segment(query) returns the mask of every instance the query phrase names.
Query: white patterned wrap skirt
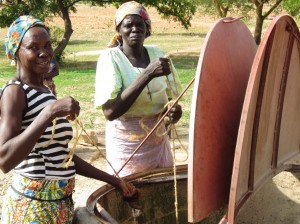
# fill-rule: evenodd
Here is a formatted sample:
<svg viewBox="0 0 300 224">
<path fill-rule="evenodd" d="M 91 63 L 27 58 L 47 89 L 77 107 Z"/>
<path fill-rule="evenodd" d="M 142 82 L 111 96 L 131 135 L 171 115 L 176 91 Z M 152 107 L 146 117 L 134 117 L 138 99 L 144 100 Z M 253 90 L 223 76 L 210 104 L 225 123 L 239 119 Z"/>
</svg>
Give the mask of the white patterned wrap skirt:
<svg viewBox="0 0 300 224">
<path fill-rule="evenodd" d="M 107 159 L 111 164 L 113 166 L 114 170 L 118 172 L 123 165 L 152 129 L 158 121 L 158 116 L 153 118 L 130 118 L 125 120 L 117 119 L 113 121 L 107 121 L 106 126 L 106 155 Z M 135 173 L 157 168 L 169 167 L 173 166 L 173 159 L 170 145 L 169 136 L 167 135 L 164 123 L 162 122 L 159 126 L 144 143 L 118 175 L 122 177 Z M 109 165 L 108 168 L 108 173 L 115 174 Z"/>
</svg>

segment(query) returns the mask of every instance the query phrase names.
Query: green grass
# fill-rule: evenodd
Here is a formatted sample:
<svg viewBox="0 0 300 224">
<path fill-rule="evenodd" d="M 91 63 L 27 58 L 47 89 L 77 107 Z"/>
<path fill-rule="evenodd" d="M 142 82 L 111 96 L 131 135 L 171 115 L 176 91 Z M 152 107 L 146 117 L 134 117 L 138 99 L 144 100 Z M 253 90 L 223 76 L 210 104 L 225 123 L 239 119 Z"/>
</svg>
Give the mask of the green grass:
<svg viewBox="0 0 300 224">
<path fill-rule="evenodd" d="M 88 128 L 92 128 L 92 124 L 96 122 L 99 119 L 104 119 L 102 113 L 94 109 L 93 101 L 94 99 L 94 85 L 96 69 L 96 64 L 97 56 L 89 56 L 89 60 L 83 56 L 79 57 L 78 56 L 74 59 L 68 59 L 60 69 L 60 75 L 55 78 L 55 82 L 57 86 L 58 93 L 58 97 L 63 97 L 69 95 L 71 95 L 79 101 L 81 105 L 81 114 L 80 116 L 84 121 Z M 186 55 L 182 57 L 177 55 L 171 58 L 176 67 L 177 74 L 183 87 L 194 77 L 198 60 L 198 56 L 190 55 L 192 56 Z M 192 86 L 181 99 L 180 103 L 184 109 L 183 117 L 179 124 L 183 126 L 188 126 L 189 120 L 189 115 L 192 93 Z"/>
<path fill-rule="evenodd" d="M 91 28 L 84 26 L 76 27 L 76 22 L 74 22 L 74 32 L 65 51 L 63 64 L 60 65 L 60 75 L 55 78 L 59 98 L 70 95 L 80 101 L 81 107 L 81 117 L 87 128 L 92 128 L 94 124 L 104 119 L 101 111 L 96 111 L 93 104 L 94 96 L 94 85 L 97 59 L 99 55 L 90 55 L 80 56 L 76 53 L 84 51 L 97 51 L 105 49 L 108 42 L 115 32 L 111 21 L 107 21 L 107 24 L 103 27 L 98 27 L 95 25 Z M 208 31 L 217 19 L 205 17 L 204 18 L 197 16 L 191 28 L 187 30 L 175 23 L 162 27 L 158 25 L 152 27 L 152 35 L 146 39 L 145 44 L 151 45 L 155 45 L 162 49 L 165 53 L 170 55 L 175 67 L 183 89 L 195 75 L 202 43 Z M 15 74 L 15 68 L 10 65 L 8 60 L 5 55 L 5 48 L 2 40 L 0 43 L 0 87 Z M 183 114 L 182 118 L 178 124 L 179 126 L 188 127 L 189 123 L 190 108 L 192 99 L 193 89 L 193 84 L 179 101 L 183 109 Z M 249 29 L 253 32 L 254 20 L 243 21 L 248 25 Z M 4 37 L 7 29 L 0 29 L 0 35 Z"/>
<path fill-rule="evenodd" d="M 15 68 L 11 66 L 10 67 L 10 62 L 5 55 L 5 46 L 3 41 L 1 41 L 0 44 L 0 86 L 2 86 L 15 72 Z"/>
<path fill-rule="evenodd" d="M 77 56 L 75 52 L 101 50 L 105 49 L 107 44 L 114 32 L 113 30 L 106 29 L 102 29 L 100 34 L 98 34 L 99 30 L 91 30 L 94 34 L 89 33 L 85 39 L 83 35 L 84 31 L 77 34 L 74 32 L 69 44 L 66 49 L 65 58 L 63 63 L 60 67 L 60 75 L 55 77 L 55 81 L 59 98 L 71 95 L 79 101 L 81 106 L 81 112 L 80 117 L 87 128 L 93 128 L 94 124 L 99 122 L 99 119 L 103 121 L 104 119 L 102 112 L 94 109 L 94 88 L 96 65 L 98 55 Z M 171 27 L 169 31 L 165 28 L 156 30 L 147 40 L 145 44 L 159 46 L 165 53 L 170 54 L 174 64 L 183 89 L 190 81 L 194 77 L 198 61 L 201 45 L 206 34 L 207 28 L 186 30 L 180 27 L 175 29 Z M 8 60 L 5 55 L 4 44 L 2 41 L 0 44 L 0 87 L 13 76 L 15 72 L 15 67 L 10 66 Z M 189 116 L 192 94 L 192 87 L 187 91 L 179 102 L 183 108 L 183 115 L 181 120 L 178 125 L 188 127 L 189 121 Z M 2 28 L 0 34 L 5 33 Z M 92 37 L 97 37 L 93 41 Z"/>
<path fill-rule="evenodd" d="M 89 60 L 85 57 L 81 56 L 74 59 L 68 58 L 60 68 L 60 75 L 54 78 L 57 88 L 58 98 L 64 97 L 70 95 L 79 101 L 81 106 L 81 114 L 80 116 L 87 128 L 93 128 L 93 123 L 97 122 L 98 119 L 105 119 L 100 111 L 96 111 L 93 104 L 94 100 L 94 85 L 96 69 L 96 64 L 97 56 L 88 56 Z M 176 67 L 176 71 L 183 88 L 187 85 L 194 76 L 198 60 L 198 56 L 186 56 L 181 57 L 177 55 L 171 58 Z M 188 126 L 189 120 L 189 115 L 192 93 L 192 86 L 185 94 L 180 101 L 180 103 L 184 109 L 183 116 L 178 125 Z M 5 59 L 1 62 L 0 83 L 1 86 L 13 76 L 16 68 L 9 65 L 9 61 Z"/>
<path fill-rule="evenodd" d="M 95 69 L 89 68 L 85 69 L 79 68 L 75 71 L 69 68 L 67 69 L 62 69 L 60 75 L 55 78 L 55 82 L 57 87 L 58 93 L 58 98 L 70 95 L 76 99 L 80 102 L 81 110 L 80 117 L 86 126 L 86 128 L 92 128 L 93 126 L 92 124 L 100 117 L 104 119 L 100 111 L 96 111 L 93 106 L 94 94 Z"/>
<path fill-rule="evenodd" d="M 76 27 L 76 23 L 74 23 L 74 32 L 71 37 L 69 44 L 65 50 L 64 61 L 60 66 L 60 75 L 55 78 L 59 98 L 70 95 L 79 100 L 82 108 L 80 117 L 88 128 L 92 128 L 93 124 L 100 120 L 105 119 L 100 111 L 96 111 L 93 104 L 94 96 L 94 85 L 97 59 L 99 55 L 87 55 L 83 56 L 75 53 L 86 51 L 97 51 L 105 49 L 108 42 L 115 32 L 109 20 L 105 27 L 98 27 L 95 25 L 91 28 L 84 26 Z M 152 35 L 146 39 L 145 44 L 150 45 L 155 45 L 162 49 L 165 53 L 170 55 L 175 67 L 183 89 L 195 75 L 202 43 L 208 31 L 217 19 L 205 17 L 204 18 L 197 16 L 191 28 L 187 30 L 183 28 L 178 24 L 170 23 L 170 25 L 162 27 L 158 25 L 152 27 Z M 2 40 L 0 43 L 0 87 L 15 74 L 15 68 L 9 65 L 9 62 L 5 55 L 4 44 Z M 193 88 L 193 84 L 179 101 L 183 108 L 183 116 L 178 125 L 188 127 Z M 253 32 L 254 20 L 242 21 L 248 25 L 249 29 Z M 0 35 L 4 37 L 7 29 L 0 29 Z"/>
</svg>

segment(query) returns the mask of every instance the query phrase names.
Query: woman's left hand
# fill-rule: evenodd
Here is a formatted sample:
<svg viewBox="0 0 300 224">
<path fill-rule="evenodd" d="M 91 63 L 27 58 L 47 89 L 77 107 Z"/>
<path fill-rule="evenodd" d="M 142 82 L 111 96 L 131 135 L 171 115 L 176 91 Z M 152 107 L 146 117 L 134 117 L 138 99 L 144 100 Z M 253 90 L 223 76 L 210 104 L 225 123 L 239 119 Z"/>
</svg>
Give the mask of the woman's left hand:
<svg viewBox="0 0 300 224">
<path fill-rule="evenodd" d="M 181 117 L 182 115 L 182 109 L 180 105 L 178 104 L 176 105 L 169 111 L 168 115 L 170 123 L 177 123 Z"/>
<path fill-rule="evenodd" d="M 139 190 L 133 185 L 130 183 L 123 181 L 125 180 L 120 179 L 120 186 L 119 184 L 121 194 L 123 195 L 123 200 L 128 202 L 131 207 L 137 209 L 141 209 L 142 207 L 143 206 L 139 205 L 138 201 L 140 194 Z"/>
</svg>

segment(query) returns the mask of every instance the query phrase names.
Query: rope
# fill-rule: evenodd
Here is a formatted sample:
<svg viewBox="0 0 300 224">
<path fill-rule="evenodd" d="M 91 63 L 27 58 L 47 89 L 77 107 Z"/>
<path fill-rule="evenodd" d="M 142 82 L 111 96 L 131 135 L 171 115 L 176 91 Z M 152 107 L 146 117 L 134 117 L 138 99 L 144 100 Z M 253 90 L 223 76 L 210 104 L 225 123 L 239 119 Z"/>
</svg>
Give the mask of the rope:
<svg viewBox="0 0 300 224">
<path fill-rule="evenodd" d="M 69 167 L 75 153 L 76 148 L 80 135 L 81 137 L 82 132 L 84 132 L 89 140 L 95 146 L 98 151 L 98 153 L 96 156 L 97 158 L 99 154 L 101 156 L 103 157 L 112 169 L 117 177 L 119 177 L 118 173 L 116 171 L 113 167 L 111 163 L 106 159 L 106 157 L 101 151 L 97 145 L 94 141 L 89 135 L 84 127 L 84 126 L 81 120 L 76 116 L 75 119 L 75 128 L 76 132 L 75 136 L 75 141 L 68 155 L 64 160 L 62 163 L 62 167 L 66 168 Z M 81 129 L 80 134 L 78 134 L 78 125 L 79 125 Z M 93 160 L 95 156 L 91 159 Z"/>
<path fill-rule="evenodd" d="M 177 84 L 174 71 L 172 65 L 173 64 L 171 59 L 169 55 L 166 55 L 166 59 L 167 57 L 169 60 L 171 71 L 172 76 L 175 83 L 176 91 L 176 93 L 173 91 L 170 80 L 169 79 L 167 75 L 167 84 L 169 89 L 171 89 L 171 94 L 173 99 L 177 97 L 175 96 L 179 94 L 177 87 Z M 170 130 L 172 130 L 171 135 L 175 142 L 175 138 L 176 139 L 179 141 L 180 147 L 181 148 L 186 152 L 186 159 L 185 159 L 181 161 L 186 161 L 188 157 L 188 153 L 187 150 L 182 143 L 180 139 L 175 125 L 171 123 L 168 126 L 168 128 L 167 133 Z M 174 157 L 175 161 L 180 161 L 175 158 Z M 174 151 L 175 149 L 175 143 L 174 145 Z M 167 103 L 166 107 L 168 105 Z"/>
<path fill-rule="evenodd" d="M 144 120 L 148 117 L 144 117 L 138 121 L 141 127 L 145 132 L 146 133 L 138 136 L 137 135 L 131 136 L 130 140 L 131 139 L 139 139 L 143 138 L 149 134 L 151 130 L 144 122 Z M 158 114 L 159 114 L 157 121 L 158 122 L 161 118 L 163 116 L 163 112 L 167 110 L 169 107 L 174 101 L 172 100 L 167 103 L 166 103 L 162 109 Z M 170 128 L 169 126 L 167 129 L 167 130 L 161 133 L 159 133 L 159 129 L 157 129 L 155 133 L 157 137 L 161 137 L 166 135 L 169 132 Z M 165 122 L 165 118 L 167 118 L 166 116 L 164 119 Z"/>
<path fill-rule="evenodd" d="M 76 132 L 75 137 L 76 135 L 75 139 L 75 143 L 74 143 L 72 148 L 71 148 L 69 153 L 67 157 L 66 157 L 62 163 L 62 167 L 67 168 L 68 168 L 70 164 L 72 161 L 79 138 L 81 136 L 82 130 L 81 131 L 79 135 L 78 132 L 78 125 L 76 125 L 80 123 L 80 122 L 76 114 L 75 117 L 75 131 L 76 129 L 75 134 Z"/>
<path fill-rule="evenodd" d="M 78 123 L 82 129 L 83 131 L 87 136 L 89 140 L 90 141 L 91 141 L 98 151 L 98 153 L 100 154 L 96 155 L 97 156 L 99 155 L 106 160 L 106 161 L 112 169 L 117 177 L 119 177 L 118 173 L 116 171 L 113 167 L 111 163 L 107 160 L 106 156 L 102 153 L 100 149 L 97 145 L 89 135 L 85 129 L 81 121 L 79 122 Z M 93 162 L 94 157 L 96 157 L 94 156 L 92 159 Z M 79 121 L 78 117 L 77 120 L 78 121 Z"/>
<path fill-rule="evenodd" d="M 169 59 L 169 66 L 171 71 L 172 77 L 175 83 L 175 94 L 173 89 L 172 87 L 169 79 L 167 75 L 166 77 L 167 77 L 168 88 L 171 90 L 171 94 L 173 99 L 177 97 L 175 96 L 179 94 L 179 92 L 177 86 L 178 83 L 176 82 L 175 73 L 173 67 L 172 59 L 171 59 L 170 55 L 165 55 L 165 57 Z"/>
<path fill-rule="evenodd" d="M 175 124 L 171 123 L 169 123 L 167 133 L 170 129 L 171 132 L 172 140 L 173 162 L 173 166 L 174 184 L 174 196 L 175 202 L 174 200 L 175 212 L 176 224 L 178 224 L 179 215 L 178 214 L 178 193 L 177 189 L 176 168 L 176 159 L 175 136 L 175 131 L 177 133 Z M 169 64 L 171 71 L 172 77 L 175 83 L 175 93 L 172 87 L 171 83 L 168 77 L 167 75 L 166 77 L 167 83 L 169 90 L 170 88 L 172 98 L 174 99 L 179 92 L 178 93 L 177 85 L 173 68 L 171 59 L 169 55 L 165 55 L 167 56 L 165 57 L 169 59 Z M 171 104 L 167 104 L 166 107 L 167 107 Z M 173 105 L 177 105 L 177 103 Z M 178 135 L 176 135 L 177 136 L 178 138 Z"/>
<path fill-rule="evenodd" d="M 129 140 L 139 140 L 146 137 L 149 133 L 151 130 L 152 129 L 148 127 L 144 122 L 144 120 L 147 118 L 143 118 L 139 120 L 139 124 L 145 133 L 138 135 L 131 135 L 129 138 Z M 160 134 L 158 133 L 158 129 L 155 134 L 159 137 L 164 135 L 164 133 Z M 158 121 L 160 117 L 159 115 L 158 119 Z"/>
<path fill-rule="evenodd" d="M 169 54 L 164 56 L 169 59 L 169 66 L 171 70 L 171 72 L 175 85 L 175 90 L 173 89 L 170 81 L 168 77 L 169 76 L 166 76 L 166 80 L 168 88 L 168 90 L 169 88 L 171 93 L 172 99 L 175 99 L 179 94 L 178 88 L 177 87 L 178 83 L 176 81 L 175 74 L 172 61 Z M 140 125 L 145 132 L 145 134 L 137 136 L 132 136 L 131 139 L 140 139 L 144 137 L 149 133 L 151 129 L 144 124 L 144 119 L 146 118 L 142 118 L 139 122 Z M 165 117 L 164 123 L 168 124 L 167 129 L 165 132 L 161 133 L 158 132 L 159 130 L 156 131 L 156 136 L 160 137 L 165 135 L 168 134 L 171 129 L 170 123 L 168 117 Z M 170 100 L 169 102 L 165 104 L 161 111 L 160 113 L 159 111 L 158 122 L 159 120 L 163 114 L 163 113 L 173 102 L 173 100 Z M 180 146 L 184 149 L 183 144 L 182 144 L 176 131 L 177 137 L 180 143 Z M 176 130 L 176 127 L 174 126 L 172 127 Z"/>
<path fill-rule="evenodd" d="M 175 140 L 174 138 L 172 142 L 173 144 L 173 164 L 174 180 L 174 193 L 175 203 L 174 201 L 175 210 L 176 224 L 178 224 L 178 194 L 177 187 L 176 170 L 176 165 L 175 158 L 176 160 L 175 151 Z M 173 123 L 172 126 L 175 127 L 175 126 Z M 172 127 L 172 133 L 174 130 Z"/>
<path fill-rule="evenodd" d="M 175 134 L 176 132 L 176 136 L 179 141 L 181 146 L 183 146 L 180 140 L 177 132 L 176 127 L 174 123 L 169 123 L 167 132 L 167 134 L 169 130 L 171 130 L 173 158 L 173 165 L 174 185 L 174 196 L 175 202 L 174 200 L 175 212 L 176 224 L 180 223 L 179 222 L 178 207 L 178 192 L 177 187 L 176 168 L 176 157 L 175 138 Z M 169 55 L 165 55 L 167 56 L 165 57 L 169 59 L 169 64 L 171 71 L 172 77 L 175 83 L 175 93 L 172 87 L 171 83 L 168 77 L 167 75 L 166 77 L 167 83 L 169 90 L 170 88 L 172 98 L 175 99 L 179 92 L 177 88 L 177 83 L 175 78 L 175 74 L 173 68 L 173 64 L 171 59 Z M 173 106 L 174 106 L 178 103 L 176 103 L 174 101 Z M 171 104 L 167 104 L 166 107 L 167 107 Z"/>
<path fill-rule="evenodd" d="M 54 119 L 53 122 L 52 128 L 52 132 L 50 140 L 45 144 L 44 145 L 39 143 L 37 143 L 35 144 L 39 147 L 45 148 L 49 146 L 52 141 L 53 141 L 55 132 L 56 124 L 56 119 Z"/>
<path fill-rule="evenodd" d="M 182 160 L 179 160 L 175 158 L 176 161 L 183 162 L 187 160 L 188 158 L 188 150 L 183 144 L 180 139 L 178 134 L 177 129 L 176 129 L 174 124 L 170 124 L 174 127 L 173 128 L 174 133 L 173 131 L 172 136 L 176 136 L 177 137 L 173 137 L 174 141 L 176 140 L 174 139 L 177 139 L 180 145 L 180 149 L 181 147 L 186 153 L 186 158 Z"/>
<path fill-rule="evenodd" d="M 144 143 L 156 129 L 160 124 L 163 120 L 168 114 L 172 108 L 176 105 L 179 100 L 188 89 L 193 83 L 195 81 L 195 77 L 193 77 L 193 78 L 190 82 L 185 88 L 179 95 L 172 103 L 171 105 L 164 114 L 159 120 L 157 123 L 143 140 L 138 146 L 127 160 L 121 167 L 117 172 L 118 173 L 120 173 L 122 170 L 131 159 L 141 147 Z"/>
</svg>

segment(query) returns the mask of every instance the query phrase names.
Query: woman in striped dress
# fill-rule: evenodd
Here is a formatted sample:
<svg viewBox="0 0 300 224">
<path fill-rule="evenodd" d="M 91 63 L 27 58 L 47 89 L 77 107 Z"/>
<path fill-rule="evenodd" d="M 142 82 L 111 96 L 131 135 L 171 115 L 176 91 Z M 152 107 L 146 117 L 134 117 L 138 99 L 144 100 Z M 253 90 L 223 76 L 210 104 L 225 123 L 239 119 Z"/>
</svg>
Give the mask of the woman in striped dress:
<svg viewBox="0 0 300 224">
<path fill-rule="evenodd" d="M 31 16 L 22 16 L 13 22 L 8 31 L 5 41 L 7 57 L 16 61 L 16 76 L 2 88 L 1 98 L 0 147 L 0 168 L 5 174 L 14 168 L 13 184 L 8 190 L 3 205 L 1 223 L 71 223 L 74 212 L 72 196 L 76 173 L 112 184 L 118 189 L 125 198 L 137 198 L 138 194 L 135 187 L 102 171 L 97 169 L 75 155 L 67 167 L 62 165 L 69 154 L 68 144 L 72 137 L 72 129 L 68 120 L 74 120 L 80 111 L 79 102 L 70 96 L 58 100 L 48 87 L 43 85 L 43 74 L 47 73 L 53 54 L 48 29 L 41 21 Z"/>
</svg>

